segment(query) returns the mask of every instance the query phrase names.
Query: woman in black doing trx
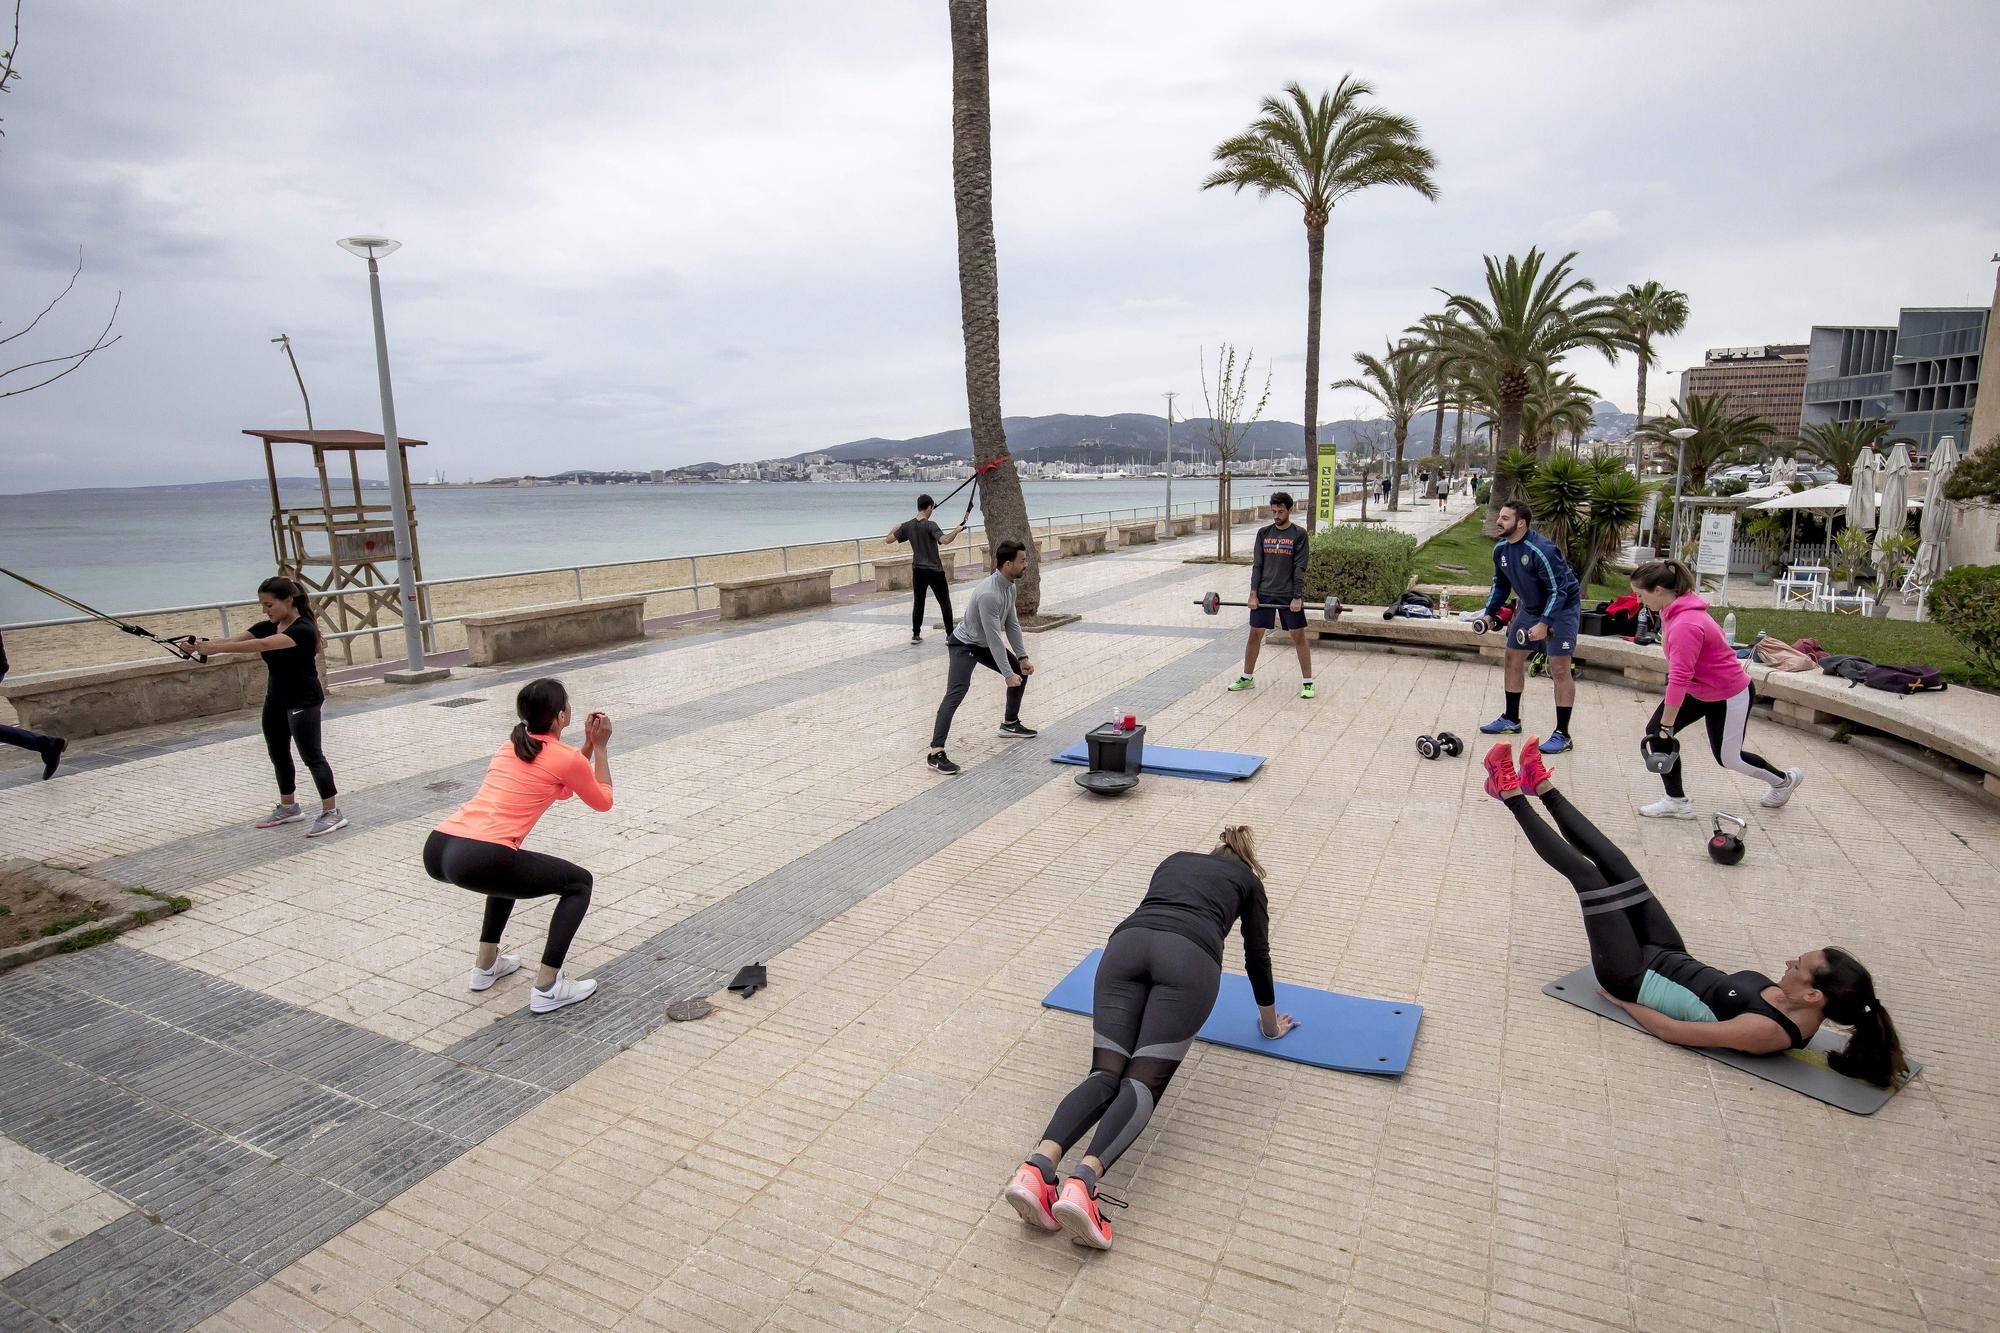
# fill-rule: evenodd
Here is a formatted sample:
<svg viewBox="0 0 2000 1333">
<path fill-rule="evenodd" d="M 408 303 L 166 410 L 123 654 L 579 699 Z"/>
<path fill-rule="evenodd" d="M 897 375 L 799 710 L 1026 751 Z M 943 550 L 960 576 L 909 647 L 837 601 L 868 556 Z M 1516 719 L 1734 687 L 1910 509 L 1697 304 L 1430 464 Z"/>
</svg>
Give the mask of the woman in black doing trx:
<svg viewBox="0 0 2000 1333">
<path fill-rule="evenodd" d="M 1067 1230 L 1076 1243 L 1109 1249 L 1112 1231 L 1099 1212 L 1098 1180 L 1136 1140 L 1214 1005 L 1221 979 L 1224 938 L 1240 922 L 1246 965 L 1266 1038 L 1279 1039 L 1297 1026 L 1290 1015 L 1276 1012 L 1268 942 L 1268 904 L 1249 827 L 1230 826 L 1212 853 L 1178 852 L 1161 862 L 1139 907 L 1112 932 L 1096 971 L 1093 1004 L 1092 1072 L 1059 1104 L 1036 1151 L 1027 1158 L 1003 1194 L 1024 1220 L 1047 1231 Z M 1097 1127 L 1086 1154 L 1058 1190 L 1055 1165 L 1093 1125 Z"/>
<path fill-rule="evenodd" d="M 1831 945 L 1803 952 L 1789 961 L 1778 981 L 1754 971 L 1723 972 L 1688 955 L 1678 929 L 1627 857 L 1557 790 L 1534 738 L 1524 740 L 1518 774 L 1510 745 L 1503 741 L 1488 751 L 1486 791 L 1504 803 L 1540 858 L 1569 881 L 1579 900 L 1594 973 L 1604 994 L 1627 1011 L 1649 1033 L 1672 1044 L 1768 1054 L 1806 1046 L 1824 1020 L 1853 1028 L 1846 1048 L 1827 1057 L 1836 1072 L 1888 1087 L 1907 1070 L 1899 1039 L 1867 969 L 1849 953 Z M 1554 822 L 1553 830 L 1535 811 L 1527 795 L 1538 796 Z"/>
</svg>

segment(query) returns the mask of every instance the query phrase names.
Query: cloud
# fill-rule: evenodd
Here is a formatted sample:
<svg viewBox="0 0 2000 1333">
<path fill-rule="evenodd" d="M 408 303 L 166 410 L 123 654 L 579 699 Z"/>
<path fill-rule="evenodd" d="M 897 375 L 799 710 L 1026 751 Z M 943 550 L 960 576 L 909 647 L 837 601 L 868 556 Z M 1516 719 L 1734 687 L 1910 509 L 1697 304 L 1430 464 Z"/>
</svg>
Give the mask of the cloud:
<svg viewBox="0 0 2000 1333">
<path fill-rule="evenodd" d="M 1172 312 L 1187 309 L 1190 303 L 1179 295 L 1147 298 L 1128 298 L 1120 303 L 1119 308 L 1128 312 L 1143 314 Z"/>
<path fill-rule="evenodd" d="M 1600 209 L 1591 211 L 1563 226 L 1557 232 L 1558 237 L 1568 246 L 1615 239 L 1623 235 L 1625 230 L 1616 214 L 1609 210 Z"/>
</svg>

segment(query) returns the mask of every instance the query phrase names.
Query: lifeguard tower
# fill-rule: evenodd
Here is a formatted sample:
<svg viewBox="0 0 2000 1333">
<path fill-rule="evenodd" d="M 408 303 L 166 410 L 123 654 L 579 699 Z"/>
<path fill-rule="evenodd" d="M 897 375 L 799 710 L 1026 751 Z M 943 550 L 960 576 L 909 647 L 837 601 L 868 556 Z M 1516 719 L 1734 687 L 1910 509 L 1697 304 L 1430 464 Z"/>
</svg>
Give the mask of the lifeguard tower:
<svg viewBox="0 0 2000 1333">
<path fill-rule="evenodd" d="M 380 632 L 401 627 L 392 511 L 389 503 L 367 503 L 359 473 L 359 454 L 386 450 L 382 434 L 352 430 L 245 429 L 243 433 L 262 441 L 272 506 L 270 525 L 274 556 L 279 572 L 304 584 L 314 596 L 316 612 L 327 631 L 343 635 L 336 641 L 346 664 L 353 664 L 353 631 L 373 631 L 377 657 L 381 657 Z M 277 445 L 308 446 L 319 485 L 319 505 L 287 506 L 280 495 L 276 454 Z M 348 476 L 341 489 L 351 491 L 352 503 L 334 501 L 328 456 L 345 454 Z M 389 465 L 400 469 L 406 496 L 411 493 L 407 450 L 427 442 L 403 437 Z M 409 514 L 412 565 L 416 579 L 423 579 L 414 501 Z M 426 623 L 430 616 L 428 592 L 418 588 L 419 607 Z M 430 625 L 423 625 L 425 648 L 435 651 Z"/>
</svg>

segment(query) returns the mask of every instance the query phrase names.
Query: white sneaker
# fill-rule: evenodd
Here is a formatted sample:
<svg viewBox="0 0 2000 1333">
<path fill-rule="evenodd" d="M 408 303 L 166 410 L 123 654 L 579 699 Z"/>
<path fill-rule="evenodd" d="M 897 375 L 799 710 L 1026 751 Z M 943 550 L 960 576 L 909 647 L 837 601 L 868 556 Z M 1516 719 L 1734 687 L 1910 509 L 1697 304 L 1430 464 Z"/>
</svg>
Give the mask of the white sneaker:
<svg viewBox="0 0 2000 1333">
<path fill-rule="evenodd" d="M 1786 779 L 1784 783 L 1770 788 L 1760 799 L 1760 805 L 1769 808 L 1778 808 L 1783 807 L 1803 782 L 1804 774 L 1802 768 L 1795 767 L 1785 770 Z"/>
<path fill-rule="evenodd" d="M 468 990 L 478 992 L 488 990 L 497 979 L 511 974 L 519 970 L 521 964 L 519 955 L 499 955 L 490 969 L 483 969 L 476 966 L 469 973 Z"/>
<path fill-rule="evenodd" d="M 535 1013 L 547 1013 L 587 999 L 593 994 L 597 987 L 597 982 L 593 979 L 571 980 L 560 971 L 553 983 L 546 989 L 538 987 L 531 989 L 530 1010 Z"/>
<path fill-rule="evenodd" d="M 1663 797 L 1658 801 L 1639 807 L 1638 813 L 1642 816 L 1650 818 L 1668 818 L 1686 820 L 1696 819 L 1696 815 L 1690 798 Z"/>
</svg>

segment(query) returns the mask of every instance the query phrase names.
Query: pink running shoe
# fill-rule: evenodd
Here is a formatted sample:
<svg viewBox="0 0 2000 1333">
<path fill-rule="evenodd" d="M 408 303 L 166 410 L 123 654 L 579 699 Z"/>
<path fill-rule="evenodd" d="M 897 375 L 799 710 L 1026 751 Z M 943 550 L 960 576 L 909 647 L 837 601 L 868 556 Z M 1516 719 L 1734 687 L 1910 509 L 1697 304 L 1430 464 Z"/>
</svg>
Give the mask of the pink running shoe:
<svg viewBox="0 0 2000 1333">
<path fill-rule="evenodd" d="M 1057 1199 L 1057 1187 L 1046 1183 L 1035 1166 L 1024 1162 L 1003 1191 L 1003 1197 L 1026 1223 L 1047 1232 L 1062 1230 L 1062 1226 L 1050 1209 Z"/>
<path fill-rule="evenodd" d="M 1110 1250 L 1112 1243 L 1111 1227 L 1101 1216 L 1096 1197 L 1077 1178 L 1071 1177 L 1064 1180 L 1052 1212 L 1062 1229 L 1068 1233 L 1073 1243 L 1100 1250 Z"/>
<path fill-rule="evenodd" d="M 1522 742 L 1519 764 L 1519 779 L 1521 790 L 1529 794 L 1537 794 L 1542 784 L 1553 780 L 1553 774 L 1543 761 L 1539 738 L 1530 736 Z"/>
<path fill-rule="evenodd" d="M 1491 747 L 1483 760 L 1488 773 L 1484 786 L 1488 795 L 1503 801 L 1520 790 L 1521 778 L 1516 774 L 1510 742 L 1501 741 Z"/>
</svg>

